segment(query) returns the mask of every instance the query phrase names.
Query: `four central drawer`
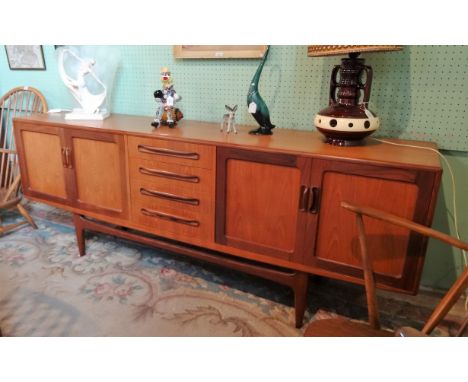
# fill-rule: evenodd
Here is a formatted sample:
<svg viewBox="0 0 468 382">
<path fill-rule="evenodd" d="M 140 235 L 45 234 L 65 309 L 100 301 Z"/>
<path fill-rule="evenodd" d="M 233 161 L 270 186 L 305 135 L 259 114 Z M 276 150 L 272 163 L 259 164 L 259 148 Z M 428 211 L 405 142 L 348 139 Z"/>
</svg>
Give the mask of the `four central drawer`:
<svg viewBox="0 0 468 382">
<path fill-rule="evenodd" d="M 132 220 L 147 231 L 159 235 L 191 242 L 214 240 L 214 170 L 215 148 L 210 146 L 148 138 L 128 137 L 129 151 L 129 166 L 132 203 Z"/>
</svg>

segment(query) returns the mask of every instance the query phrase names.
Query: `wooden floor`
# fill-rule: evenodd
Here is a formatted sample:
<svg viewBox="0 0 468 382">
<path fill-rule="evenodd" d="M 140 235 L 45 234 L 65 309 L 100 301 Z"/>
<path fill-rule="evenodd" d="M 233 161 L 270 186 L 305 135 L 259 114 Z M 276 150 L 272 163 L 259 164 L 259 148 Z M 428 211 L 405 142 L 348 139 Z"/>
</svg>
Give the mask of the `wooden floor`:
<svg viewBox="0 0 468 382">
<path fill-rule="evenodd" d="M 384 298 L 387 297 L 395 298 L 393 299 L 404 302 L 408 302 L 416 305 L 421 307 L 430 308 L 439 302 L 443 296 L 443 291 L 435 291 L 422 287 L 418 295 L 414 296 L 398 295 L 394 294 L 384 291 L 380 291 L 378 294 Z M 465 307 L 466 299 L 463 295 L 458 302 L 454 306 L 448 315 L 455 317 L 465 317 L 468 313 Z"/>
<path fill-rule="evenodd" d="M 417 296 L 405 295 L 381 290 L 377 290 L 377 299 L 382 327 L 393 330 L 402 326 L 410 326 L 417 329 L 421 328 L 443 296 L 443 291 L 437 291 L 421 288 Z M 367 321 L 367 311 L 364 287 L 339 281 L 313 277 L 309 291 L 309 309 L 311 313 L 323 311 L 335 313 L 338 315 L 357 320 Z M 465 300 L 462 296 L 449 313 L 444 322 L 435 330 L 435 335 L 454 335 L 462 321 L 468 314 L 465 308 Z"/>
</svg>

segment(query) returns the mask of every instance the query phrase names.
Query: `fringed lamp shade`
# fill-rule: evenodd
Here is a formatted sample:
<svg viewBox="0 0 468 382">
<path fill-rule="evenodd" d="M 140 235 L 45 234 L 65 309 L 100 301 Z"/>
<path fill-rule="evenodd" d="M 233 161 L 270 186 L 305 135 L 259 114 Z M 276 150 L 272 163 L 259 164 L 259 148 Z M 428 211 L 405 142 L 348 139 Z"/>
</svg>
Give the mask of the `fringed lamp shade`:
<svg viewBox="0 0 468 382">
<path fill-rule="evenodd" d="M 366 52 L 377 52 L 394 51 L 401 50 L 403 46 L 395 45 L 309 45 L 308 48 L 308 57 L 315 57 L 337 55 L 342 55 L 357 52 L 361 53 Z"/>
<path fill-rule="evenodd" d="M 401 50 L 403 46 L 393 45 L 310 45 L 308 49 L 308 57 L 314 57 L 349 54 L 349 58 L 343 58 L 341 64 L 334 67 L 331 76 L 329 98 L 329 106 L 318 113 L 314 120 L 315 127 L 325 135 L 327 143 L 341 146 L 356 145 L 360 144 L 362 139 L 377 130 L 380 124 L 379 118 L 367 108 L 370 96 L 373 72 L 371 67 L 364 64 L 364 59 L 357 57 L 363 52 L 381 52 Z"/>
</svg>

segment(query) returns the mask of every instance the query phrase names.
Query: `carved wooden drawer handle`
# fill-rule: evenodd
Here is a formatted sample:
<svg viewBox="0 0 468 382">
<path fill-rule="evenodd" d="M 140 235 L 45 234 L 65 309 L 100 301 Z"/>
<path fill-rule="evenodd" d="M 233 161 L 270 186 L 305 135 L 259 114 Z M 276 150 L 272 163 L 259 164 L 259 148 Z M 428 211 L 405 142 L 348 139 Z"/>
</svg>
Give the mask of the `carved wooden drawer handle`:
<svg viewBox="0 0 468 382">
<path fill-rule="evenodd" d="M 146 175 L 156 176 L 178 180 L 195 183 L 199 183 L 201 179 L 197 176 L 193 175 L 185 175 L 171 172 L 167 171 L 152 169 L 143 167 L 139 167 L 139 172 Z"/>
<path fill-rule="evenodd" d="M 190 152 L 178 151 L 170 149 L 151 147 L 153 146 L 142 145 L 138 145 L 138 151 L 145 153 L 164 155 L 168 156 L 179 157 L 188 159 L 197 160 L 201 157 L 199 154 L 195 152 Z"/>
<path fill-rule="evenodd" d="M 199 199 L 193 198 L 189 198 L 176 195 L 168 193 L 151 190 L 144 188 L 140 188 L 140 193 L 143 195 L 157 197 L 163 199 L 175 201 L 192 205 L 199 205 L 200 203 Z"/>
<path fill-rule="evenodd" d="M 200 225 L 199 221 L 193 220 L 187 220 L 183 218 L 176 216 L 144 208 L 141 208 L 141 213 L 148 216 L 170 221 L 191 226 L 195 227 L 199 227 Z"/>
</svg>

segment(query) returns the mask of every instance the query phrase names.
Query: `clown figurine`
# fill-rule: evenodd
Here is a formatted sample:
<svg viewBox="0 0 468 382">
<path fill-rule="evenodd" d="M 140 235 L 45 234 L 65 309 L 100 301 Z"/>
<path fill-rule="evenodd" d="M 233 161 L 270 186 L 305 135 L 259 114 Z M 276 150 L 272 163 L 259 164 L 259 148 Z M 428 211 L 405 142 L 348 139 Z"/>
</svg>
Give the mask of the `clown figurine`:
<svg viewBox="0 0 468 382">
<path fill-rule="evenodd" d="M 151 125 L 158 128 L 162 124 L 167 124 L 170 128 L 174 127 L 177 121 L 183 118 L 181 111 L 174 106 L 177 101 L 181 100 L 181 96 L 177 94 L 173 86 L 171 73 L 166 66 L 161 69 L 161 76 L 162 90 L 156 90 L 154 93 L 155 100 L 159 103 L 155 118 Z"/>
</svg>

